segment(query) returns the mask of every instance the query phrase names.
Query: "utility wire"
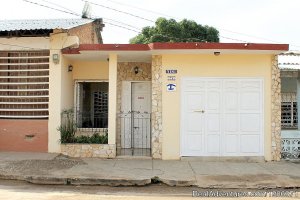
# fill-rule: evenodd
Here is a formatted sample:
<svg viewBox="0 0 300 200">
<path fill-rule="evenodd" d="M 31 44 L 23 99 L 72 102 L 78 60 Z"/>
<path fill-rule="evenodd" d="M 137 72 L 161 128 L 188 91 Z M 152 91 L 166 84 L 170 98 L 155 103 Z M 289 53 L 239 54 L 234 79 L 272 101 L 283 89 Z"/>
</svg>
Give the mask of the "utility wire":
<svg viewBox="0 0 300 200">
<path fill-rule="evenodd" d="M 72 15 L 79 16 L 81 17 L 81 15 L 69 9 L 66 10 L 69 10 L 68 11 L 55 8 L 48 6 L 44 4 L 42 4 L 28 0 L 22 0 L 28 3 L 34 4 L 42 7 L 50 9 Z M 126 29 L 134 32 L 139 32 L 130 28 L 127 28 L 123 26 L 114 24 L 115 23 L 107 22 L 106 23 L 111 25 L 114 26 Z M 107 18 L 105 19 L 109 20 L 128 26 L 136 29 L 140 29 L 138 28 L 133 26 L 119 21 Z M 60 7 L 65 9 L 67 9 L 63 7 L 57 4 L 56 3 L 55 5 Z M 49 2 L 45 0 L 44 0 L 42 1 Z M 53 4 L 54 5 L 52 2 L 51 4 Z"/>
<path fill-rule="evenodd" d="M 119 25 L 109 22 L 106 21 L 105 23 L 113 26 L 125 29 L 131 31 L 138 33 L 142 33 L 141 32 L 130 28 L 125 27 L 121 25 Z"/>
<path fill-rule="evenodd" d="M 77 14 L 77 13 L 72 10 L 69 9 L 63 6 L 49 1 L 45 0 L 39 0 L 45 2 L 52 5 L 62 8 L 66 10 Z"/>
<path fill-rule="evenodd" d="M 40 6 L 46 8 L 61 12 L 68 14 L 74 15 L 77 16 L 81 16 L 81 15 L 68 9 L 70 11 L 66 11 L 64 10 L 58 9 L 42 4 L 34 2 L 27 0 L 23 0 L 23 1 Z M 108 24 L 117 27 L 132 31 L 137 33 L 141 33 L 141 32 L 130 28 L 124 27 L 125 26 L 115 24 L 110 22 L 105 22 Z M 26 47 L 26 46 L 15 45 L 0 43 L 0 44 L 10 46 L 14 46 L 26 48 L 31 49 L 39 49 L 39 48 Z M 236 41 L 242 42 L 246 42 L 248 41 L 242 40 L 241 40 L 224 36 L 220 36 L 220 37 Z M 115 20 L 106 18 L 109 20 L 114 21 L 118 23 L 124 24 L 128 26 L 131 26 L 131 25 Z M 166 35 L 167 37 L 175 39 L 181 39 L 179 38 L 178 38 Z M 185 38 L 188 39 L 200 40 L 199 38 Z M 132 27 L 136 29 L 140 29 L 139 28 L 133 26 Z M 65 8 L 57 4 L 57 6 L 58 6 L 65 9 Z M 201 42 L 207 42 L 202 40 Z M 42 50 L 47 50 L 45 49 L 40 49 Z"/>
<path fill-rule="evenodd" d="M 22 0 L 28 3 L 34 4 L 42 7 L 54 10 L 61 12 L 65 12 L 64 13 L 73 15 L 80 16 L 80 17 L 82 16 L 78 14 L 73 12 L 68 11 L 55 8 L 42 4 L 35 2 L 27 0 Z"/>
<path fill-rule="evenodd" d="M 57 11 L 77 16 L 82 16 L 78 14 L 72 11 L 73 12 L 66 11 L 59 9 L 54 8 L 43 4 L 38 3 L 28 0 L 23 0 L 23 1 L 43 7 Z M 121 28 L 138 33 L 141 33 L 141 31 L 133 30 L 135 29 L 130 28 L 120 25 L 114 24 L 116 23 L 106 22 L 108 24 L 117 27 Z M 176 39 L 180 39 L 182 38 L 177 38 L 172 36 L 166 35 L 164 35 L 170 38 Z M 186 39 L 201 40 L 198 38 L 184 38 Z M 229 38 L 232 40 L 240 41 L 242 41 L 237 39 L 231 38 Z M 82 1 L 90 3 L 92 3 L 93 2 L 85 1 L 87 0 L 82 0 Z M 143 19 L 145 19 L 146 18 L 140 17 L 138 18 Z M 120 22 L 124 24 L 126 23 Z M 201 42 L 205 42 L 207 41 L 203 41 Z M 125 11 L 124 14 L 126 13 Z M 121 12 L 123 12 L 122 10 Z M 128 25 L 127 23 L 126 25 Z"/>
<path fill-rule="evenodd" d="M 134 6 L 129 4 L 123 3 L 117 1 L 109 0 L 104 0 L 115 4 L 116 4 L 124 6 L 131 8 L 133 8 L 137 10 L 141 10 L 149 13 L 155 14 L 159 16 L 163 16 L 176 19 L 180 19 L 169 15 L 167 15 L 163 13 L 147 9 L 140 7 Z"/>
<path fill-rule="evenodd" d="M 101 17 L 105 20 L 107 20 L 121 24 L 122 24 L 131 28 L 133 28 L 139 31 L 141 31 L 141 28 L 139 28 L 135 26 L 129 25 L 131 24 L 124 23 L 120 21 L 109 18 L 103 17 Z M 107 23 L 109 22 L 104 22 Z M 95 17 L 97 17 L 96 15 Z"/>
<path fill-rule="evenodd" d="M 112 0 L 104 0 L 115 4 L 117 4 L 122 5 L 128 7 L 147 12 L 164 16 L 178 20 L 182 20 L 182 19 L 162 13 L 150 10 L 135 6 L 128 4 L 127 4 Z M 235 31 L 227 30 L 229 29 L 219 28 L 221 30 L 232 33 L 249 37 L 263 40 L 276 43 L 281 43 L 283 42 L 273 40 L 258 36 L 248 34 Z M 238 41 L 246 41 L 242 40 L 236 39 L 223 36 L 220 35 L 220 37 L 227 39 Z M 298 47 L 300 47 L 300 45 L 291 44 L 291 46 Z"/>
<path fill-rule="evenodd" d="M 59 9 L 54 8 L 43 4 L 38 3 L 28 0 L 22 0 L 24 1 L 33 4 L 50 9 L 69 14 L 77 16 L 82 16 L 72 11 L 71 12 Z M 148 21 L 155 22 L 153 21 L 137 15 L 133 15 L 129 13 L 112 8 L 91 2 L 86 0 L 82 0 L 83 2 L 87 2 L 95 5 L 113 10 L 117 12 L 122 12 L 120 13 L 131 15 L 129 16 L 134 16 L 141 19 Z M 117 27 L 121 28 L 138 33 L 141 33 L 141 31 L 133 30 L 135 29 L 129 28 L 124 26 L 109 22 L 105 22 L 108 24 Z M 242 42 L 246 42 L 248 41 L 223 36 L 220 35 L 220 37 L 228 39 L 235 41 Z M 116 22 L 131 26 L 131 25 L 115 20 Z M 178 38 L 166 35 L 168 37 L 175 39 L 181 39 L 179 38 Z M 199 40 L 199 38 L 187 38 L 185 39 L 190 39 Z M 135 27 L 133 27 L 136 29 L 139 29 Z"/>
<path fill-rule="evenodd" d="M 83 1 L 97 6 L 112 10 L 116 12 L 118 12 L 124 14 L 129 15 L 136 18 L 151 22 L 155 23 L 155 21 L 154 21 L 150 19 L 149 19 L 136 15 L 123 11 L 117 9 L 111 8 L 111 7 L 100 4 L 85 0 L 81 0 Z"/>
</svg>

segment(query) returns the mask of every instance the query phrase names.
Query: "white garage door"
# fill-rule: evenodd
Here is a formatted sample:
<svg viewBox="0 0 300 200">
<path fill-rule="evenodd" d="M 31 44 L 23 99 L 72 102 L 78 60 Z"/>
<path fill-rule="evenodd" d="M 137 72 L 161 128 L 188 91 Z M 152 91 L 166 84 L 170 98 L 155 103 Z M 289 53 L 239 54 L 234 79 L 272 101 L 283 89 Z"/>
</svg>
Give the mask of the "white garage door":
<svg viewBox="0 0 300 200">
<path fill-rule="evenodd" d="M 263 156 L 263 83 L 262 79 L 231 78 L 183 78 L 182 82 L 181 121 L 181 156 Z"/>
</svg>

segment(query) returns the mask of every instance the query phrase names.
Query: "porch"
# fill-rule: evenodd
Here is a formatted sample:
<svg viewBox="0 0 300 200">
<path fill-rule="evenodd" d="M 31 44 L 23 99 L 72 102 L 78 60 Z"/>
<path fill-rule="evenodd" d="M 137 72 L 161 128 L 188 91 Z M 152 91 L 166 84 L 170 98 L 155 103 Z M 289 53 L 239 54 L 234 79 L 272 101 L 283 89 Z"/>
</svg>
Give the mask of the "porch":
<svg viewBox="0 0 300 200">
<path fill-rule="evenodd" d="M 161 61 L 160 56 L 153 56 L 149 54 L 135 52 L 115 54 L 116 53 L 104 53 L 88 52 L 90 53 L 72 54 L 63 54 L 64 66 L 64 86 L 63 90 L 68 92 L 62 92 L 62 96 L 64 106 L 62 109 L 74 108 L 77 127 L 76 135 L 91 135 L 95 133 L 102 135 L 108 134 L 108 144 L 110 147 L 114 146 L 114 155 L 121 156 L 136 156 L 159 157 L 161 154 L 161 145 L 158 140 L 160 140 L 158 136 L 161 130 L 161 113 L 161 104 L 159 100 L 161 97 Z"/>
</svg>

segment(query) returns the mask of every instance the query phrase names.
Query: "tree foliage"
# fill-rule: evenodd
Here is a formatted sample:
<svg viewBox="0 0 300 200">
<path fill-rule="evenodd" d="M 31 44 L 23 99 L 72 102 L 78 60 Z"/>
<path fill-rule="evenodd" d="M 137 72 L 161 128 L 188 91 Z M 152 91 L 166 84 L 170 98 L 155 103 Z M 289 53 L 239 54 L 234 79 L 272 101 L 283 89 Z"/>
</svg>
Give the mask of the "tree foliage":
<svg viewBox="0 0 300 200">
<path fill-rule="evenodd" d="M 219 31 L 215 28 L 210 26 L 198 24 L 194 21 L 185 19 L 179 22 L 173 19 L 158 18 L 153 27 L 148 26 L 143 28 L 141 33 L 129 40 L 131 44 L 146 44 L 156 42 L 219 42 Z"/>
</svg>

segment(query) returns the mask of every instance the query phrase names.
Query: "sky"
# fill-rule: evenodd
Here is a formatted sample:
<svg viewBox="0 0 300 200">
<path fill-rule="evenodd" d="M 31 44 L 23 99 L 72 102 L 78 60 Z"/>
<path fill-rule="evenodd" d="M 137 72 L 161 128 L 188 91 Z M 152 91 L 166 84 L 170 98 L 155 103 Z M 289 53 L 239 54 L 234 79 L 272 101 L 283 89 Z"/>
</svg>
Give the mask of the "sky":
<svg viewBox="0 0 300 200">
<path fill-rule="evenodd" d="M 153 26 L 155 21 L 159 17 L 173 18 L 179 21 L 185 19 L 193 20 L 200 24 L 205 25 L 213 26 L 220 31 L 220 42 L 227 42 L 280 43 L 290 44 L 290 50 L 300 50 L 300 0 L 88 0 L 99 5 L 91 4 L 92 15 L 104 19 L 105 26 L 102 33 L 104 43 L 113 43 L 115 44 L 128 43 L 130 38 L 134 37 L 144 26 Z M 8 0 L 2 2 L 0 9 L 0 20 L 25 19 L 40 19 L 63 18 L 79 18 L 77 16 L 57 11 L 20 0 Z M 71 11 L 80 15 L 82 12 L 85 2 L 81 0 L 27 0 L 62 10 Z"/>
</svg>

